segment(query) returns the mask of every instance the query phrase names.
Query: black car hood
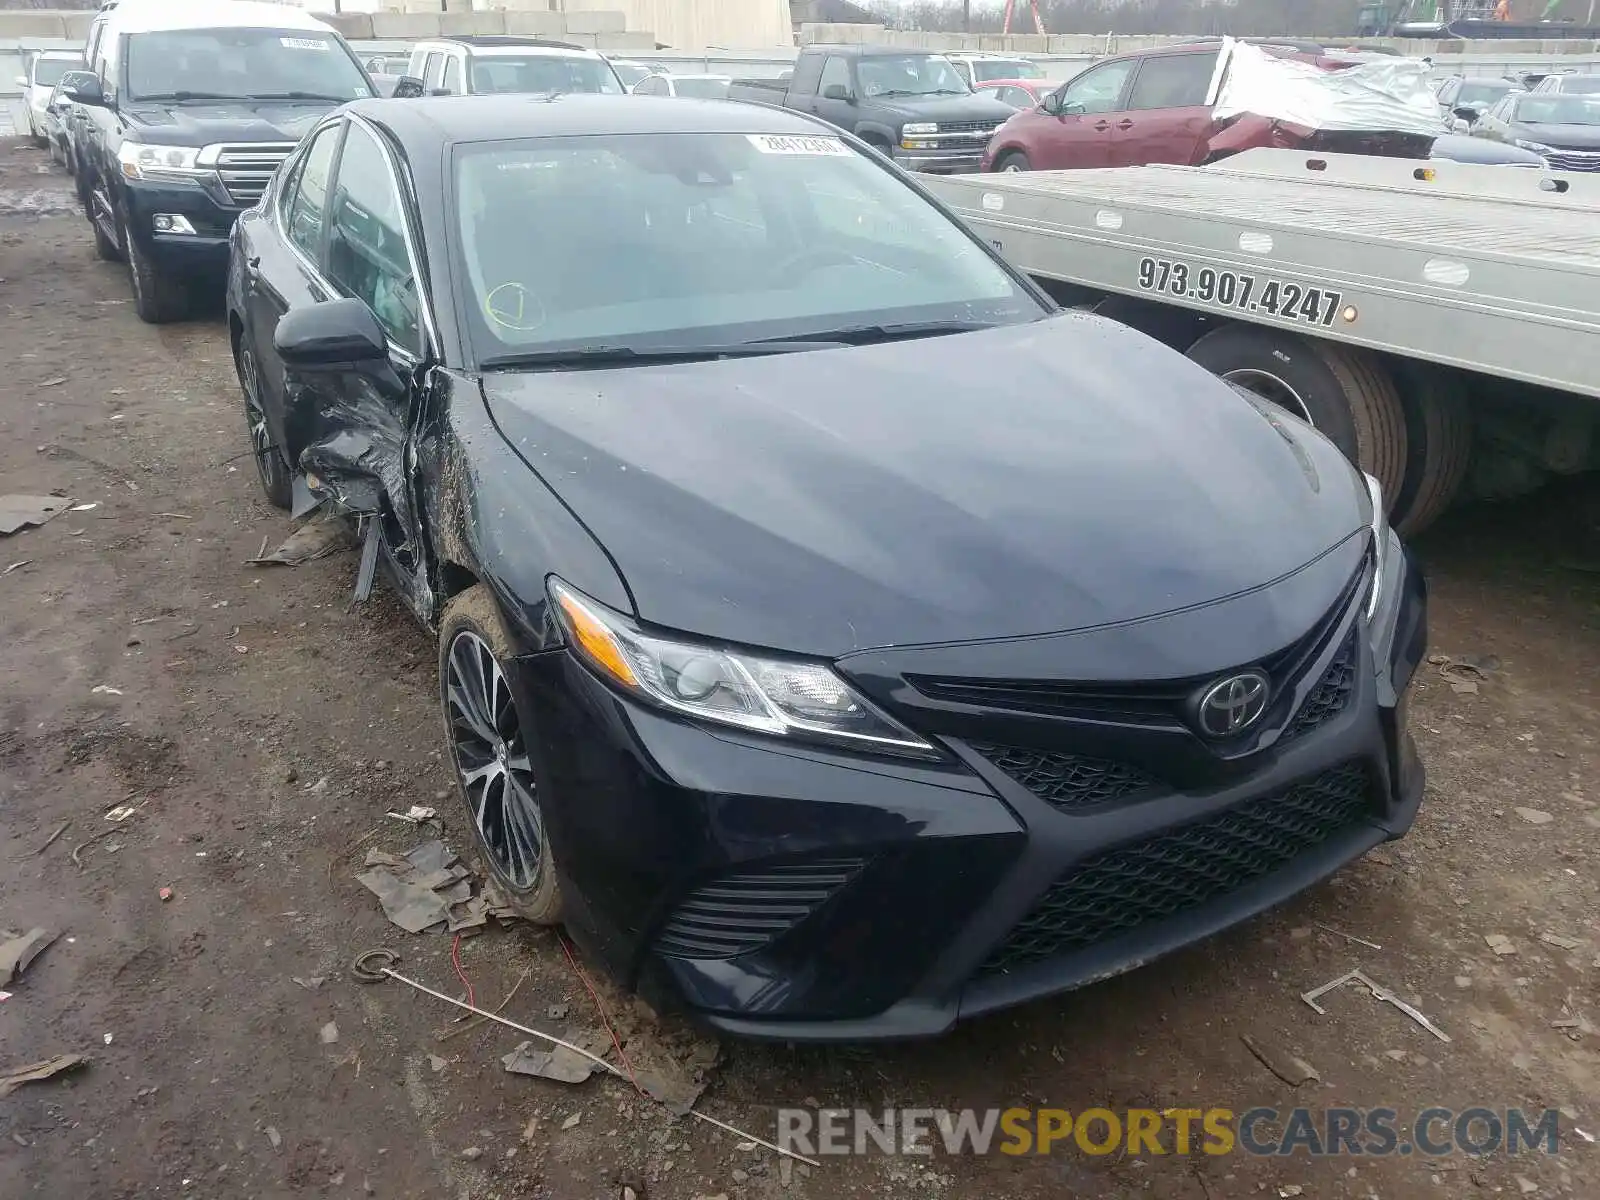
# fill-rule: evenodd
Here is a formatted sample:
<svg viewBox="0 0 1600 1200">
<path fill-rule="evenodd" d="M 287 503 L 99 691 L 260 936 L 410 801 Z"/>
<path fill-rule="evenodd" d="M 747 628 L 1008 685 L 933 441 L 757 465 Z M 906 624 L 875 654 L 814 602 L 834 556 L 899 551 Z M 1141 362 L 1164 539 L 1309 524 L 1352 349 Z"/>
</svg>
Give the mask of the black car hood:
<svg viewBox="0 0 1600 1200">
<path fill-rule="evenodd" d="M 488 373 L 483 386 L 492 415 L 508 442 L 566 502 L 616 562 L 645 622 L 737 642 L 832 658 L 861 648 L 1004 637 L 1077 629 L 1165 613 L 1260 587 L 1301 567 L 1367 524 L 1365 486 L 1332 444 L 1297 422 L 1270 415 L 1185 358 L 1124 326 L 1075 312 L 1028 325 L 873 346 L 659 367 L 567 373 Z"/>
<path fill-rule="evenodd" d="M 136 140 L 169 145 L 198 146 L 223 142 L 259 143 L 264 142 L 294 143 L 340 102 L 264 101 L 194 101 L 183 103 L 133 102 L 122 105 L 118 113 L 128 121 Z"/>
<path fill-rule="evenodd" d="M 1600 126 L 1564 123 L 1520 123 L 1514 127 L 1518 136 L 1555 148 L 1568 149 L 1600 149 Z"/>
<path fill-rule="evenodd" d="M 863 102 L 909 121 L 954 122 L 993 120 L 998 127 L 1017 110 L 993 97 L 972 93 L 963 95 L 897 96 L 869 97 Z"/>
</svg>

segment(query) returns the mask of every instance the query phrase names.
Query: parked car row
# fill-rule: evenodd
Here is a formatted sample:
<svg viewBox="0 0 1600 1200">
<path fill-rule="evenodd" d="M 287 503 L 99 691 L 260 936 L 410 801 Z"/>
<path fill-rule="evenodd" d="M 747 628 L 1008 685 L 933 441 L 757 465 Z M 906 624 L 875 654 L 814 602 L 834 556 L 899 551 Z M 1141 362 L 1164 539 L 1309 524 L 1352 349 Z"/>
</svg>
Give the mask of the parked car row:
<svg viewBox="0 0 1600 1200">
<path fill-rule="evenodd" d="M 510 904 L 532 922 L 564 922 L 580 948 L 623 982 L 734 1034 L 790 1040 L 902 1038 L 1128 970 L 1287 898 L 1412 824 L 1425 784 L 1404 711 L 1427 631 L 1422 579 L 1386 521 L 1382 492 L 1317 431 L 1122 324 L 1066 311 L 895 167 L 971 165 L 1015 108 L 982 94 L 942 55 L 809 47 L 760 107 L 642 95 L 593 52 L 528 40 L 448 39 L 419 44 L 392 99 L 330 28 L 287 5 L 124 0 L 94 20 L 85 69 L 61 77 L 81 139 L 79 182 L 99 255 L 126 262 L 141 317 L 166 320 L 220 272 L 249 449 L 268 502 L 305 511 L 320 502 L 357 519 L 373 561 L 436 640 L 443 730 L 473 846 Z"/>
</svg>

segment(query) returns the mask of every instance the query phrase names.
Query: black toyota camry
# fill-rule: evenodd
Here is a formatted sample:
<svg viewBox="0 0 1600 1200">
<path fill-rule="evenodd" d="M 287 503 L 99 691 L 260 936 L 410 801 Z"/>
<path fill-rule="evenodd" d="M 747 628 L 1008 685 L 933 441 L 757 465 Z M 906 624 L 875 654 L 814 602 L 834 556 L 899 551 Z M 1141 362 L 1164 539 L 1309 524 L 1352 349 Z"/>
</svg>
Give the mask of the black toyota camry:
<svg viewBox="0 0 1600 1200">
<path fill-rule="evenodd" d="M 1281 901 L 1412 824 L 1424 777 L 1405 725 L 1405 695 L 1425 642 L 1425 592 L 1372 484 L 1317 432 L 1124 326 L 1058 308 L 889 162 L 851 138 L 798 114 L 725 102 L 572 96 L 362 100 L 333 113 L 311 132 L 234 232 L 228 318 L 265 494 L 302 511 L 320 500 L 360 517 L 372 555 L 437 640 L 444 730 L 480 857 L 529 919 L 557 922 L 623 982 L 735 1033 L 790 1039 L 905 1037 L 1129 969 Z"/>
</svg>

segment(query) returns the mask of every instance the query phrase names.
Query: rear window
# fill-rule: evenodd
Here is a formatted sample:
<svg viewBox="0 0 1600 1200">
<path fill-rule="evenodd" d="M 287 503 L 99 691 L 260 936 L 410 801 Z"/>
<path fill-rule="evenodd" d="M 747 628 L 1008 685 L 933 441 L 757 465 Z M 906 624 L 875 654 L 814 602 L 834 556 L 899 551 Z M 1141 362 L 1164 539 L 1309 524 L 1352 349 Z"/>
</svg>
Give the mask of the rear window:
<svg viewBox="0 0 1600 1200">
<path fill-rule="evenodd" d="M 1041 67 L 1029 60 L 974 60 L 972 64 L 975 80 L 980 81 L 1003 79 L 1041 79 L 1045 77 Z"/>
<path fill-rule="evenodd" d="M 34 66 L 33 79 L 35 85 L 53 87 L 68 70 L 83 69 L 85 64 L 81 59 L 76 60 L 39 58 Z"/>
<path fill-rule="evenodd" d="M 702 78 L 688 77 L 675 79 L 674 84 L 677 95 L 684 97 L 723 99 L 729 95 L 730 80 L 722 78 Z"/>
<path fill-rule="evenodd" d="M 342 102 L 371 95 L 366 77 L 343 43 L 333 36 L 314 31 L 231 27 L 129 34 L 127 41 L 125 97 L 130 100 L 239 99 L 300 99 Z"/>
<path fill-rule="evenodd" d="M 473 92 L 478 93 L 592 93 L 621 94 L 624 90 L 610 64 L 601 59 L 552 55 L 542 56 L 481 55 L 474 58 L 472 68 Z"/>
<path fill-rule="evenodd" d="M 1458 102 L 1486 105 L 1494 103 L 1514 89 L 1515 85 L 1509 82 L 1491 81 L 1482 82 L 1470 81 L 1463 84 L 1457 97 Z"/>
</svg>

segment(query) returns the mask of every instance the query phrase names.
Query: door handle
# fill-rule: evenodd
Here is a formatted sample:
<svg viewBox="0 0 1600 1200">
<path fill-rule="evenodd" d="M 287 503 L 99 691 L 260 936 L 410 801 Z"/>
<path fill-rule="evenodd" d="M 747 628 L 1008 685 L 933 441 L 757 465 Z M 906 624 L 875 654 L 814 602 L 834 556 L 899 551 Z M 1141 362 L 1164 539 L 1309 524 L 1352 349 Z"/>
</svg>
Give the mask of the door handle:
<svg viewBox="0 0 1600 1200">
<path fill-rule="evenodd" d="M 1124 131 L 1133 127 L 1134 126 L 1134 122 L 1130 120 L 1125 120 L 1118 123 L 1118 129 Z"/>
<path fill-rule="evenodd" d="M 1100 121 L 1093 126 L 1094 129 L 1098 131 L 1105 131 L 1110 128 L 1110 124 L 1104 121 Z"/>
</svg>

